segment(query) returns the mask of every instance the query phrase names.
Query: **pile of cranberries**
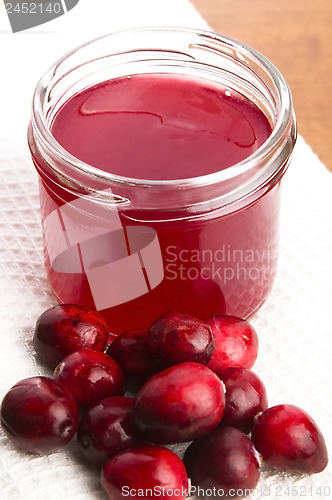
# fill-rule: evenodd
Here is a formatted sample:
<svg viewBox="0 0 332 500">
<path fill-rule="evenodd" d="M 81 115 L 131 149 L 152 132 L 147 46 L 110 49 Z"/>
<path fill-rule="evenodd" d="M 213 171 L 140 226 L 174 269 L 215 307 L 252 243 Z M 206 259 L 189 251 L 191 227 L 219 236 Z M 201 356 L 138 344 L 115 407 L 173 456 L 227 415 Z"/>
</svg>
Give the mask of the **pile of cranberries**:
<svg viewBox="0 0 332 500">
<path fill-rule="evenodd" d="M 217 496 L 238 495 L 255 488 L 259 479 L 262 460 L 277 468 L 311 474 L 321 472 L 328 463 L 327 449 L 322 434 L 310 416 L 298 407 L 283 404 L 268 408 L 266 391 L 262 381 L 251 369 L 258 355 L 258 341 L 256 332 L 248 322 L 233 316 L 216 316 L 204 322 L 192 317 L 172 312 L 160 315 L 147 331 L 131 330 L 116 336 L 110 334 L 107 325 L 99 314 L 79 306 L 65 304 L 48 309 L 40 316 L 36 324 L 33 341 L 37 354 L 54 372 L 53 377 L 36 376 L 18 382 L 6 393 L 1 406 L 1 422 L 8 437 L 17 446 L 31 453 L 50 453 L 64 446 L 76 435 L 78 445 L 87 460 L 101 469 L 101 484 L 110 499 L 119 500 L 127 496 L 134 498 L 165 496 L 184 500 L 190 493 L 190 484 L 201 490 L 214 490 Z M 188 443 L 183 460 L 166 446 L 182 442 Z M 136 387 L 135 397 L 128 397 L 128 387 Z"/>
</svg>

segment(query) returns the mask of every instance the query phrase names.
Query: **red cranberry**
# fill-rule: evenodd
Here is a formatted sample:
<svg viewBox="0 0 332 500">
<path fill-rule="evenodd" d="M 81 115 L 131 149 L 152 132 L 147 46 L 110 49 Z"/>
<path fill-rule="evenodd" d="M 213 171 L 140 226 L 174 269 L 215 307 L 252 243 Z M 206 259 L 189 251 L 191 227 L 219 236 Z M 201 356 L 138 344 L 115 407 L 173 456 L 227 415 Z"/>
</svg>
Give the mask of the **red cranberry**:
<svg viewBox="0 0 332 500">
<path fill-rule="evenodd" d="M 183 500 L 187 497 L 189 486 L 189 482 L 186 470 L 180 458 L 173 452 L 165 448 L 158 446 L 143 446 L 123 451 L 111 458 L 106 463 L 103 468 L 101 478 L 101 483 L 110 500 L 123 500 L 124 497 L 129 496 L 132 500 L 150 498 L 165 497 L 176 500 Z"/>
<path fill-rule="evenodd" d="M 77 433 L 77 438 L 81 451 L 88 460 L 95 465 L 102 466 L 107 460 L 111 456 L 127 448 L 137 445 L 141 441 L 134 437 L 131 421 L 131 412 L 134 401 L 132 398 L 121 396 L 116 396 L 103 399 L 89 408 L 80 421 Z"/>
<path fill-rule="evenodd" d="M 211 318 L 206 322 L 211 328 L 215 339 L 216 345 L 215 350 L 207 366 L 221 377 L 225 370 L 232 366 L 240 366 L 246 368 L 251 368 L 255 363 L 258 353 L 258 339 L 257 334 L 253 327 L 246 321 L 235 316 L 220 315 Z"/>
<path fill-rule="evenodd" d="M 53 307 L 43 312 L 37 321 L 34 333 L 33 342 L 36 352 L 45 363 L 53 368 L 67 355 L 76 350 L 82 348 L 88 348 L 99 351 L 104 351 L 107 345 L 109 332 L 107 325 L 99 313 L 89 310 L 77 305 L 66 304 Z"/>
<path fill-rule="evenodd" d="M 171 367 L 155 375 L 144 384 L 137 394 L 132 414 L 135 428 L 149 441 L 161 444 L 168 444 L 192 440 L 206 434 L 219 424 L 224 411 L 225 399 L 223 383 L 213 372 L 203 365 L 196 363 L 183 363 Z"/>
<path fill-rule="evenodd" d="M 264 461 L 275 467 L 285 470 L 291 470 L 309 474 L 321 472 L 327 466 L 328 460 L 328 455 L 323 435 L 311 417 L 301 409 L 295 406 L 287 404 L 282 404 L 270 408 L 263 412 L 254 422 L 252 434 L 252 438 L 256 447 L 263 457 Z"/>
<path fill-rule="evenodd" d="M 230 367 L 224 373 L 222 379 L 225 385 L 226 391 L 226 402 L 225 411 L 222 420 L 222 425 L 237 427 L 247 433 L 251 430 L 254 417 L 260 412 L 268 408 L 268 404 L 266 390 L 262 381 L 255 373 L 248 369 L 239 367 Z"/>
<path fill-rule="evenodd" d="M 187 449 L 184 456 L 184 463 L 193 484 L 197 488 L 199 487 L 205 490 L 216 488 L 216 497 L 221 498 L 227 495 L 237 498 L 242 495 L 247 491 L 255 488 L 258 482 L 260 474 L 260 462 L 259 455 L 252 442 L 241 430 L 231 427 L 220 427 L 198 440 L 193 442 Z"/>
<path fill-rule="evenodd" d="M 193 317 L 173 312 L 162 314 L 151 326 L 148 332 L 148 341 L 149 349 L 160 362 L 161 366 L 166 367 L 179 363 L 186 362 L 195 362 L 205 364 L 210 360 L 215 347 L 215 342 L 211 330 L 208 325 Z"/>
<path fill-rule="evenodd" d="M 54 372 L 54 378 L 64 384 L 71 392 L 81 406 L 85 407 L 89 406 L 106 397 L 112 396 L 123 395 L 125 387 L 125 380 L 123 372 L 118 363 L 105 353 L 100 352 L 87 349 L 80 349 L 66 356 L 60 364 L 56 368 Z"/>
<path fill-rule="evenodd" d="M 6 393 L 1 406 L 1 420 L 4 430 L 11 441 L 18 447 L 32 453 L 47 453 L 55 451 L 62 447 L 72 439 L 76 431 L 78 423 L 78 406 L 73 396 L 62 384 L 48 377 L 36 376 L 19 381 Z"/>
<path fill-rule="evenodd" d="M 137 378 L 143 380 L 150 376 L 156 372 L 156 365 L 154 356 L 148 351 L 147 334 L 146 330 L 130 330 L 124 332 L 117 336 L 109 347 L 106 354 L 108 354 L 119 363 L 127 376 Z"/>
</svg>

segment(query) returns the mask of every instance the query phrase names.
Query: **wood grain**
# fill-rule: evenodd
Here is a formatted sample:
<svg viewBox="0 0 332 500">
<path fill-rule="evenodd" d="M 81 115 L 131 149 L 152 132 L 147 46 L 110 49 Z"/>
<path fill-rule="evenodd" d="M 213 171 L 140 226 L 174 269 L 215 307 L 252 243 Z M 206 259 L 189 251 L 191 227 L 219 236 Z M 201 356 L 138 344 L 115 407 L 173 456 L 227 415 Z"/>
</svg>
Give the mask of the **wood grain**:
<svg viewBox="0 0 332 500">
<path fill-rule="evenodd" d="M 206 20 L 214 31 L 239 39 L 260 51 L 276 65 L 287 80 L 292 92 L 299 132 L 332 172 L 332 21 L 332 0 L 216 0 L 191 0 L 195 7 Z"/>
</svg>

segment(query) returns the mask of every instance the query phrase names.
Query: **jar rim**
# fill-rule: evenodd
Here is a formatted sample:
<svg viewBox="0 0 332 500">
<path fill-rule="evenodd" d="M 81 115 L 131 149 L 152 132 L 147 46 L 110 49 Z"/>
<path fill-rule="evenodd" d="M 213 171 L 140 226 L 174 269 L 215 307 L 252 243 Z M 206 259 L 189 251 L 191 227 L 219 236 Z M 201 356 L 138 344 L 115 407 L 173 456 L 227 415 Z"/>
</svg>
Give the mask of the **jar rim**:
<svg viewBox="0 0 332 500">
<path fill-rule="evenodd" d="M 289 136 L 289 131 L 293 128 L 293 136 L 296 137 L 296 125 L 292 105 L 292 97 L 287 82 L 277 68 L 261 53 L 248 45 L 230 37 L 215 33 L 211 31 L 181 27 L 157 26 L 150 26 L 113 32 L 93 39 L 73 49 L 57 60 L 44 74 L 39 81 L 34 92 L 32 107 L 32 129 L 51 157 L 56 157 L 75 170 L 99 181 L 132 186 L 169 189 L 176 188 L 197 187 L 218 184 L 248 173 L 256 168 L 258 164 L 262 164 L 266 159 L 271 158 L 271 149 L 278 149 L 280 145 L 286 142 L 285 133 Z M 41 105 L 40 95 L 45 92 L 52 79 L 56 74 L 57 68 L 68 59 L 83 49 L 95 43 L 120 34 L 128 36 L 136 32 L 140 33 L 149 32 L 162 32 L 166 34 L 182 33 L 191 34 L 205 40 L 209 40 L 227 47 L 236 52 L 248 57 L 253 58 L 262 66 L 274 83 L 279 98 L 280 110 L 271 133 L 265 142 L 253 153 L 241 161 L 219 171 L 190 178 L 158 180 L 122 176 L 106 172 L 79 159 L 73 155 L 57 142 L 50 130 Z"/>
</svg>

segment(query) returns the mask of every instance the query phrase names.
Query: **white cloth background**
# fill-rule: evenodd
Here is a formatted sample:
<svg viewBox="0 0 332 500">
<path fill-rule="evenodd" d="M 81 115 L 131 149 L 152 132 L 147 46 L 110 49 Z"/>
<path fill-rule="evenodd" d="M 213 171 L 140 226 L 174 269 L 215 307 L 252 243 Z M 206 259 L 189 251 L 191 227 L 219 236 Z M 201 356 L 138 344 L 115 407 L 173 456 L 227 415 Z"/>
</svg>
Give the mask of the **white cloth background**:
<svg viewBox="0 0 332 500">
<path fill-rule="evenodd" d="M 179 25 L 207 29 L 207 25 L 187 0 L 98 0 L 94 2 L 83 0 L 68 14 L 50 23 L 26 32 L 12 34 L 0 0 L 0 50 L 1 66 L 0 89 L 0 317 L 0 399 L 13 384 L 24 377 L 49 373 L 35 358 L 31 340 L 35 321 L 41 312 L 55 303 L 48 286 L 43 267 L 38 195 L 36 177 L 26 144 L 26 129 L 30 111 L 31 97 L 37 80 L 56 58 L 82 42 L 114 30 L 147 25 Z M 300 137 L 293 162 L 284 179 L 280 265 L 274 289 L 261 309 L 252 319 L 260 338 L 260 353 L 254 369 L 265 381 L 271 405 L 287 402 L 301 406 L 312 415 L 321 428 L 331 450 L 332 438 L 331 329 L 332 277 L 331 265 L 332 247 L 332 176 Z M 28 455 L 15 449 L 0 430 L 0 500 L 59 500 L 101 500 L 107 498 L 100 488 L 98 473 L 85 464 L 73 444 L 65 451 L 41 457 Z M 264 470 L 254 497 L 274 499 L 294 497 L 325 498 L 332 495 L 332 466 L 328 467 L 324 472 L 314 476 L 274 473 Z"/>
</svg>

